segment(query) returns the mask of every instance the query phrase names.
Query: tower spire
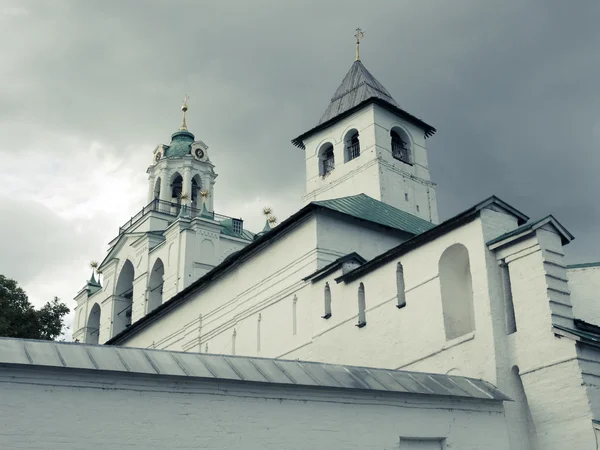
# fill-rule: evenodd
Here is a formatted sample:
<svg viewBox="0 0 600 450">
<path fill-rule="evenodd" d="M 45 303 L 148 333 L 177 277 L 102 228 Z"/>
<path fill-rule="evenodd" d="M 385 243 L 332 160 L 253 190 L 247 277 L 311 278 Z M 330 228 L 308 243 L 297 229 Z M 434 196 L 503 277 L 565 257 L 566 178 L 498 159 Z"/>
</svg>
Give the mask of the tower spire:
<svg viewBox="0 0 600 450">
<path fill-rule="evenodd" d="M 360 41 L 364 36 L 364 32 L 359 28 L 357 28 L 356 31 L 355 35 L 354 35 L 356 39 L 356 61 L 359 61 L 360 59 L 359 51 Z"/>
<path fill-rule="evenodd" d="M 188 109 L 187 101 L 190 97 L 186 94 L 182 105 L 181 107 L 182 113 L 182 124 L 180 128 L 180 130 L 186 130 L 187 132 L 186 117 L 186 113 Z"/>
</svg>

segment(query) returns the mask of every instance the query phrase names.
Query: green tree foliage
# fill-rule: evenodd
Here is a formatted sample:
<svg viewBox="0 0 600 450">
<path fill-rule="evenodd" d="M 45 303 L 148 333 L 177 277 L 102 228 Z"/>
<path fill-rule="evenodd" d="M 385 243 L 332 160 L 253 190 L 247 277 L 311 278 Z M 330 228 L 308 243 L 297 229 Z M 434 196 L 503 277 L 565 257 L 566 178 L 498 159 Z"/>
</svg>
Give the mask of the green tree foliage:
<svg viewBox="0 0 600 450">
<path fill-rule="evenodd" d="M 53 340 L 60 336 L 65 328 L 64 318 L 70 312 L 69 308 L 56 297 L 37 311 L 30 302 L 26 294 L 18 285 L 16 281 L 0 275 L 0 336 L 10 337 L 49 340 Z"/>
</svg>

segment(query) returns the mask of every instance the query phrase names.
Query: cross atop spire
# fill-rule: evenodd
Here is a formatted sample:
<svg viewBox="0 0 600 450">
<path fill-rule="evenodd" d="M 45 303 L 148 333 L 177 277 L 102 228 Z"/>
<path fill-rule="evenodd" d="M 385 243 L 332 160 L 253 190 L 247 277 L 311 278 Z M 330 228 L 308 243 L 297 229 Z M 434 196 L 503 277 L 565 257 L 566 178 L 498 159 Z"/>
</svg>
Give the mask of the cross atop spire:
<svg viewBox="0 0 600 450">
<path fill-rule="evenodd" d="M 357 28 L 356 31 L 355 35 L 354 35 L 356 39 L 356 61 L 358 61 L 360 60 L 359 51 L 360 40 L 364 37 L 364 32 L 359 28 Z"/>
<path fill-rule="evenodd" d="M 186 112 L 188 108 L 187 101 L 190 97 L 186 94 L 182 105 L 181 107 L 182 113 L 182 124 L 180 128 L 180 130 L 187 130 L 186 119 Z"/>
</svg>

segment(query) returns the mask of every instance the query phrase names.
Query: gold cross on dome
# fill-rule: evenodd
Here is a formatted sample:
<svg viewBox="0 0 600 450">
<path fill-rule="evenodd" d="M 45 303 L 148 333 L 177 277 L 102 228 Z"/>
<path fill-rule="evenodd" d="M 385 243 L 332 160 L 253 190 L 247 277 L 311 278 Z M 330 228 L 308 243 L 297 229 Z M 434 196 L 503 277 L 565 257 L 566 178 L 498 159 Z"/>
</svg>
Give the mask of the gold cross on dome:
<svg viewBox="0 0 600 450">
<path fill-rule="evenodd" d="M 357 61 L 360 60 L 359 51 L 360 40 L 364 37 L 364 32 L 359 28 L 357 28 L 356 31 L 355 35 L 354 35 L 356 39 L 356 59 Z"/>
<path fill-rule="evenodd" d="M 187 101 L 188 101 L 190 97 L 186 94 L 182 105 L 181 107 L 182 113 L 182 124 L 180 128 L 180 130 L 187 130 L 186 119 L 186 112 L 188 109 Z"/>
</svg>

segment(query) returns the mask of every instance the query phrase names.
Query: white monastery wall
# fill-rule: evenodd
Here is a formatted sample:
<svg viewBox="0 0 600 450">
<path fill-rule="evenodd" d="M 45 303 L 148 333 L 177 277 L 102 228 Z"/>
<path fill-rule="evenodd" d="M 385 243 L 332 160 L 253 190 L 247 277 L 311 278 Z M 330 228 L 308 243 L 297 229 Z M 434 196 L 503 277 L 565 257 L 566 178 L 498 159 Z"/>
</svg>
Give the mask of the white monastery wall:
<svg viewBox="0 0 600 450">
<path fill-rule="evenodd" d="M 314 389 L 295 386 L 291 388 L 276 385 L 197 380 L 185 381 L 165 376 L 142 376 L 130 374 L 91 373 L 75 370 L 0 370 L 0 415 L 4 427 L 2 447 L 14 449 L 69 449 L 94 448 L 129 449 L 282 449 L 369 449 L 436 450 L 455 448 L 465 450 L 507 450 L 508 446 L 501 402 L 447 399 L 421 395 L 375 395 L 354 390 Z"/>
<path fill-rule="evenodd" d="M 475 220 L 384 264 L 375 270 L 352 282 L 337 284 L 334 279 L 342 274 L 335 273 L 311 285 L 309 289 L 314 306 L 313 319 L 317 324 L 310 355 L 313 359 L 344 364 L 371 365 L 382 367 L 446 373 L 455 368 L 453 373 L 485 379 L 493 383 L 496 378 L 493 354 L 493 336 L 490 327 L 490 311 L 486 265 L 483 259 L 485 252 L 480 220 Z M 472 281 L 475 330 L 455 339 L 447 340 L 445 334 L 438 263 L 444 251 L 455 244 L 465 245 L 469 255 Z M 399 310 L 396 306 L 397 300 L 396 271 L 398 261 L 403 265 L 407 306 Z M 366 327 L 356 328 L 358 289 L 360 282 L 364 285 L 366 301 Z M 319 317 L 323 315 L 323 299 L 325 283 L 329 284 L 332 297 L 332 317 L 326 320 Z M 301 358 L 309 356 L 305 351 L 288 355 Z"/>
<path fill-rule="evenodd" d="M 317 245 L 321 254 L 325 258 L 325 263 L 320 268 L 338 258 L 353 252 L 357 253 L 367 260 L 371 259 L 409 239 L 413 235 L 397 230 L 390 230 L 372 223 L 345 218 L 331 212 L 323 211 L 317 215 Z M 337 255 L 333 259 L 330 255 Z"/>
<path fill-rule="evenodd" d="M 218 353 L 231 353 L 233 330 L 236 329 L 236 344 L 240 343 L 240 350 L 244 348 L 241 342 L 246 340 L 250 329 L 255 351 L 258 314 L 269 305 L 288 300 L 288 307 L 284 316 L 290 317 L 292 309 L 290 294 L 294 292 L 302 277 L 309 274 L 317 269 L 317 253 L 314 245 L 316 234 L 316 218 L 310 217 L 269 243 L 268 252 L 258 252 L 251 256 L 249 261 L 239 265 L 221 276 L 196 293 L 193 300 L 188 300 L 171 313 L 163 316 L 160 320 L 147 326 L 126 342 L 127 346 L 150 347 L 154 341 L 157 348 L 180 350 L 199 349 L 198 336 L 202 334 L 202 351 L 208 346 L 209 352 Z M 283 327 L 283 320 L 279 319 L 275 322 Z M 266 328 L 267 316 L 261 322 Z M 281 340 L 278 345 L 285 345 Z M 302 241 L 305 245 L 297 245 Z"/>
<path fill-rule="evenodd" d="M 569 287 L 571 291 L 571 297 L 573 305 L 573 313 L 575 317 L 583 320 L 591 324 L 600 325 L 600 265 L 596 266 L 575 268 L 568 268 Z"/>
<path fill-rule="evenodd" d="M 195 297 L 128 339 L 124 345 L 186 350 L 191 349 L 220 353 L 233 353 L 234 341 L 236 354 L 279 357 L 310 341 L 312 336 L 313 312 L 311 293 L 305 290 L 309 285 L 301 279 L 354 250 L 369 260 L 407 239 L 407 234 L 320 212 L 270 242 L 266 248 L 196 293 Z M 197 343 L 200 334 L 202 345 Z"/>
</svg>

